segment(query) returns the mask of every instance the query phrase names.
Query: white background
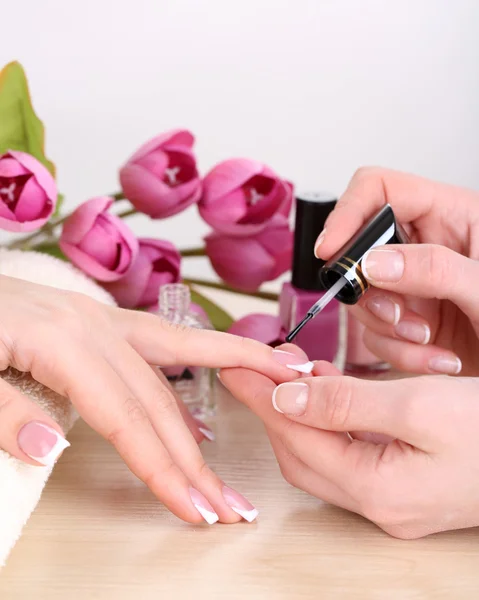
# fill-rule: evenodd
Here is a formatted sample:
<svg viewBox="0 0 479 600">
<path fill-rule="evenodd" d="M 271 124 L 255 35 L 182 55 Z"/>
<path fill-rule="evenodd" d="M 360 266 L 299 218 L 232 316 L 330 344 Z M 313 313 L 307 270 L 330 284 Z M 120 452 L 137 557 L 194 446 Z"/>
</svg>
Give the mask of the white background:
<svg viewBox="0 0 479 600">
<path fill-rule="evenodd" d="M 195 133 L 200 166 L 203 172 L 223 158 L 243 156 L 262 160 L 301 187 L 326 189 L 341 193 L 356 167 L 366 164 L 384 165 L 479 189 L 479 0 L 157 0 L 39 0 L 1 1 L 0 63 L 19 59 L 28 71 L 35 108 L 46 125 L 48 155 L 57 165 L 60 188 L 67 196 L 68 208 L 94 195 L 117 191 L 117 168 L 144 140 L 173 127 L 187 127 Z M 169 221 L 151 221 L 139 215 L 130 222 L 137 234 L 169 238 L 181 246 L 196 246 L 207 229 L 193 209 Z M 184 273 L 202 275 L 210 273 L 207 263 L 189 261 Z"/>
</svg>

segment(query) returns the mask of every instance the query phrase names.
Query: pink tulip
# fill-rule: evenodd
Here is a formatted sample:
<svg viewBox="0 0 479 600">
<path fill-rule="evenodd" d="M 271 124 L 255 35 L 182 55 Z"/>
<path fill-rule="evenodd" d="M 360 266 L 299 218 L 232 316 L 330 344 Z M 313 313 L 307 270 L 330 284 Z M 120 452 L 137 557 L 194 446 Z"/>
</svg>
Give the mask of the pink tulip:
<svg viewBox="0 0 479 600">
<path fill-rule="evenodd" d="M 128 308 L 150 307 L 158 302 L 158 295 L 160 287 L 165 284 L 176 283 L 180 280 L 180 270 L 181 256 L 177 249 L 168 241 L 149 239 L 139 239 L 139 252 L 132 267 L 124 277 L 117 281 L 105 284 L 105 288 L 113 295 L 121 307 Z"/>
<path fill-rule="evenodd" d="M 199 200 L 201 193 L 201 182 L 197 170 L 195 157 L 191 149 L 194 142 L 194 136 L 187 130 L 174 130 L 157 136 L 143 145 L 128 161 L 120 170 L 120 182 L 125 196 L 135 207 L 139 211 L 156 219 L 169 217 L 182 211 Z"/>
<path fill-rule="evenodd" d="M 57 200 L 57 190 L 55 180 L 47 169 L 34 157 L 24 152 L 9 150 L 0 157 L 0 228 L 10 231 L 19 232 L 29 232 L 38 229 L 46 223 L 54 211 Z"/>
<path fill-rule="evenodd" d="M 238 236 L 245 236 L 255 234 L 265 228 L 274 215 L 288 216 L 292 205 L 293 189 L 291 184 L 281 179 L 268 167 L 258 162 L 247 159 L 230 159 L 215 166 L 206 176 L 203 181 L 203 191 L 199 206 L 200 213 L 204 220 L 216 230 L 222 233 Z"/>
<path fill-rule="evenodd" d="M 264 230 L 249 237 L 237 237 L 214 233 L 205 238 L 206 252 L 217 274 L 227 283 L 236 288 L 246 290 L 256 290 L 263 282 L 275 279 L 291 267 L 293 239 L 292 233 L 289 229 L 287 219 L 283 216 L 276 216 L 269 222 Z"/>
<path fill-rule="evenodd" d="M 59 244 L 62 251 L 72 262 L 90 276 L 100 281 L 107 282 L 118 280 L 128 272 L 138 253 L 138 242 L 132 232 L 120 218 L 107 212 L 114 200 L 109 197 L 96 197 L 79 206 L 65 222 Z"/>
<path fill-rule="evenodd" d="M 257 313 L 248 315 L 237 321 L 229 328 L 228 333 L 256 340 L 270 346 L 275 347 L 285 342 L 286 332 L 282 329 L 279 317 L 266 314 Z"/>
</svg>

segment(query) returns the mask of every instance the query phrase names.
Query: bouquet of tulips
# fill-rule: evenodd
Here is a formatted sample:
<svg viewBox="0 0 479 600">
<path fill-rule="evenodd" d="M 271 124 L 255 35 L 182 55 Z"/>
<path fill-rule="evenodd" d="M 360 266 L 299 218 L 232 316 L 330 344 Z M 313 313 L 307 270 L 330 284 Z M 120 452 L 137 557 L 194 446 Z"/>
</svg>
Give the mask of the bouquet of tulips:
<svg viewBox="0 0 479 600">
<path fill-rule="evenodd" d="M 202 285 L 270 298 L 276 296 L 257 290 L 263 283 L 275 279 L 291 267 L 292 235 L 288 222 L 293 200 L 293 187 L 263 163 L 248 159 L 230 159 L 217 164 L 203 178 L 198 172 L 194 150 L 194 137 L 188 130 L 177 129 L 158 135 L 139 148 L 119 170 L 120 192 L 88 199 L 70 214 L 62 213 L 62 197 L 57 190 L 54 167 L 44 154 L 44 127 L 32 108 L 25 74 L 20 64 L 13 62 L 0 71 L 0 228 L 19 234 L 6 247 L 49 253 L 69 261 L 99 283 L 114 296 L 120 306 L 133 309 L 155 310 L 161 285 L 180 282 L 182 258 L 206 255 L 223 283 L 192 279 L 183 281 L 193 287 Z M 251 315 L 234 324 L 226 312 L 194 291 L 193 298 L 207 313 L 215 327 L 272 342 L 281 341 L 278 319 L 272 317 Z M 163 237 L 162 221 L 185 210 L 195 204 L 200 216 L 213 230 L 205 239 L 203 247 L 180 250 Z M 158 239 L 137 238 L 127 224 L 126 219 L 139 211 L 158 221 Z"/>
</svg>

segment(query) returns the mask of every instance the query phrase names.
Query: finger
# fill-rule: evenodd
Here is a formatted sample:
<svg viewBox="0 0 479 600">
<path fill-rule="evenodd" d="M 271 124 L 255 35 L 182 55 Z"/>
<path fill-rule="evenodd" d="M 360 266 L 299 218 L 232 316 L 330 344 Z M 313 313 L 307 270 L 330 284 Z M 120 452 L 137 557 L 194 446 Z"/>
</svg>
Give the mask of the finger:
<svg viewBox="0 0 479 600">
<path fill-rule="evenodd" d="M 313 376 L 338 376 L 342 375 L 341 371 L 331 363 L 324 361 L 315 361 L 314 366 L 312 373 Z"/>
<path fill-rule="evenodd" d="M 198 497 L 192 499 L 190 482 L 170 457 L 156 434 L 144 408 L 104 359 L 95 350 L 58 337 L 54 339 L 53 331 L 50 338 L 52 348 L 68 348 L 68 350 L 52 354 L 47 351 L 38 355 L 32 365 L 32 376 L 61 395 L 68 397 L 86 422 L 112 444 L 128 466 L 174 514 L 188 522 L 197 523 L 202 521 Z M 208 512 L 208 503 L 203 505 Z"/>
<path fill-rule="evenodd" d="M 396 339 L 406 340 L 417 344 L 424 345 L 428 344 L 435 339 L 439 325 L 439 312 L 436 301 L 431 301 L 432 305 L 429 311 L 429 320 L 405 306 L 404 299 L 400 300 L 402 307 L 398 310 L 399 318 L 396 324 L 388 323 L 377 317 L 381 312 L 390 308 L 389 303 L 397 301 L 389 299 L 389 292 L 382 292 L 378 293 L 372 292 L 372 297 L 365 299 L 364 304 L 354 306 L 350 309 L 352 315 L 356 318 L 368 329 L 378 334 Z"/>
<path fill-rule="evenodd" d="M 459 357 L 451 351 L 432 345 L 423 346 L 413 343 L 384 336 L 367 329 L 364 335 L 364 341 L 369 350 L 374 354 L 401 371 L 407 373 L 458 375 L 462 369 L 462 363 Z"/>
<path fill-rule="evenodd" d="M 267 433 L 274 452 L 280 466 L 281 472 L 287 482 L 311 495 L 336 506 L 352 511 L 358 511 L 357 504 L 350 495 L 338 486 L 313 470 L 295 456 L 280 437 L 272 430 L 266 426 Z"/>
<path fill-rule="evenodd" d="M 431 417 L 430 413 L 439 411 L 437 402 L 432 401 L 432 394 L 439 393 L 438 385 L 448 385 L 447 379 L 418 378 L 389 381 L 369 381 L 356 379 L 349 377 L 315 377 L 281 384 L 274 391 L 272 398 L 273 406 L 280 412 L 295 422 L 333 432 L 363 431 L 384 434 L 407 442 L 425 451 L 431 450 L 438 442 L 438 436 L 445 434 L 432 428 L 430 424 L 437 419 Z"/>
<path fill-rule="evenodd" d="M 110 309 L 118 331 L 143 358 L 150 364 L 165 366 L 185 364 L 213 368 L 244 367 L 265 374 L 275 381 L 291 379 L 297 376 L 297 372 L 311 371 L 312 365 L 308 363 L 289 362 L 285 365 L 284 354 L 275 352 L 272 348 L 254 340 L 215 331 L 182 327 L 169 323 L 156 315 L 133 311 L 116 309 Z"/>
<path fill-rule="evenodd" d="M 317 459 L 316 467 L 321 469 L 321 475 L 338 484 L 340 479 L 337 475 L 351 466 L 348 461 L 347 450 L 351 443 L 349 437 L 343 434 L 330 431 L 324 431 L 294 423 L 274 409 L 271 401 L 275 388 L 274 382 L 262 375 L 242 369 L 227 369 L 221 372 L 221 379 L 224 384 L 235 397 L 249 407 L 267 426 L 269 431 L 275 433 L 282 441 L 284 446 L 297 455 L 298 452 L 309 453 Z"/>
<path fill-rule="evenodd" d="M 185 475 L 194 487 L 207 497 L 222 522 L 232 523 L 241 520 L 241 516 L 229 506 L 223 494 L 224 483 L 207 465 L 197 444 L 182 416 L 174 395 L 169 386 L 165 386 L 142 359 L 127 343 L 120 339 L 112 340 L 104 349 L 106 359 L 144 409 L 150 422 L 172 460 Z"/>
<path fill-rule="evenodd" d="M 443 246 L 428 244 L 407 244 L 386 246 L 373 249 L 366 254 L 361 263 L 364 275 L 373 286 L 402 294 L 432 299 L 446 299 L 453 302 L 473 319 L 479 318 L 479 286 L 471 285 L 479 277 L 479 263 Z"/>
<path fill-rule="evenodd" d="M 0 378 L 0 447 L 13 456 L 29 464 L 36 465 L 53 466 L 63 451 L 70 445 L 65 438 L 59 425 L 25 396 L 2 378 Z"/>
<path fill-rule="evenodd" d="M 175 399 L 182 417 L 197 442 L 200 443 L 206 439 L 211 442 L 215 440 L 214 432 L 202 421 L 196 418 L 191 414 L 186 405 L 177 393 L 166 377 L 158 367 L 152 367 L 154 373 L 160 380 L 164 386 L 168 388 Z"/>
<path fill-rule="evenodd" d="M 367 222 L 377 211 L 387 203 L 391 205 L 398 221 L 403 225 L 414 222 L 434 211 L 447 213 L 447 209 L 455 204 L 454 210 L 467 211 L 467 202 L 463 202 L 459 208 L 455 200 L 459 193 L 462 198 L 470 198 L 474 203 L 474 193 L 449 185 L 436 183 L 417 176 L 377 167 L 360 168 L 352 178 L 350 184 L 326 222 L 326 228 L 320 244 L 316 250 L 319 257 L 325 260 L 329 258 Z M 465 222 L 466 216 L 461 214 L 461 219 Z"/>
</svg>

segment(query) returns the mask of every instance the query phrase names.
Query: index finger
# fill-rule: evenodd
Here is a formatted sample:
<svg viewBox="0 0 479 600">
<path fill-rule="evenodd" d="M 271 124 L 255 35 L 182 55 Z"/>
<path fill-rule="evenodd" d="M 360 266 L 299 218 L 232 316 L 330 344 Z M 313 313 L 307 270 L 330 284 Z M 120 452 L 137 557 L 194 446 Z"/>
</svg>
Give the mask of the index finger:
<svg viewBox="0 0 479 600">
<path fill-rule="evenodd" d="M 114 308 L 112 312 L 118 331 L 143 358 L 149 364 L 161 366 L 179 365 L 183 364 L 213 368 L 225 368 L 244 367 L 264 374 L 276 382 L 290 380 L 296 377 L 298 372 L 310 374 L 314 365 L 305 358 L 298 358 L 295 354 L 283 351 L 279 352 L 266 345 L 254 340 L 216 331 L 191 328 L 172 324 L 156 315 Z"/>
<path fill-rule="evenodd" d="M 444 203 L 455 202 L 459 190 L 463 195 L 472 193 L 447 184 L 437 183 L 418 176 L 381 168 L 370 167 L 358 169 L 334 210 L 328 218 L 321 244 L 317 247 L 316 254 L 326 261 L 345 243 L 382 207 L 387 203 L 391 204 L 398 221 L 403 225 L 412 223 L 434 211 L 446 212 Z"/>
</svg>

